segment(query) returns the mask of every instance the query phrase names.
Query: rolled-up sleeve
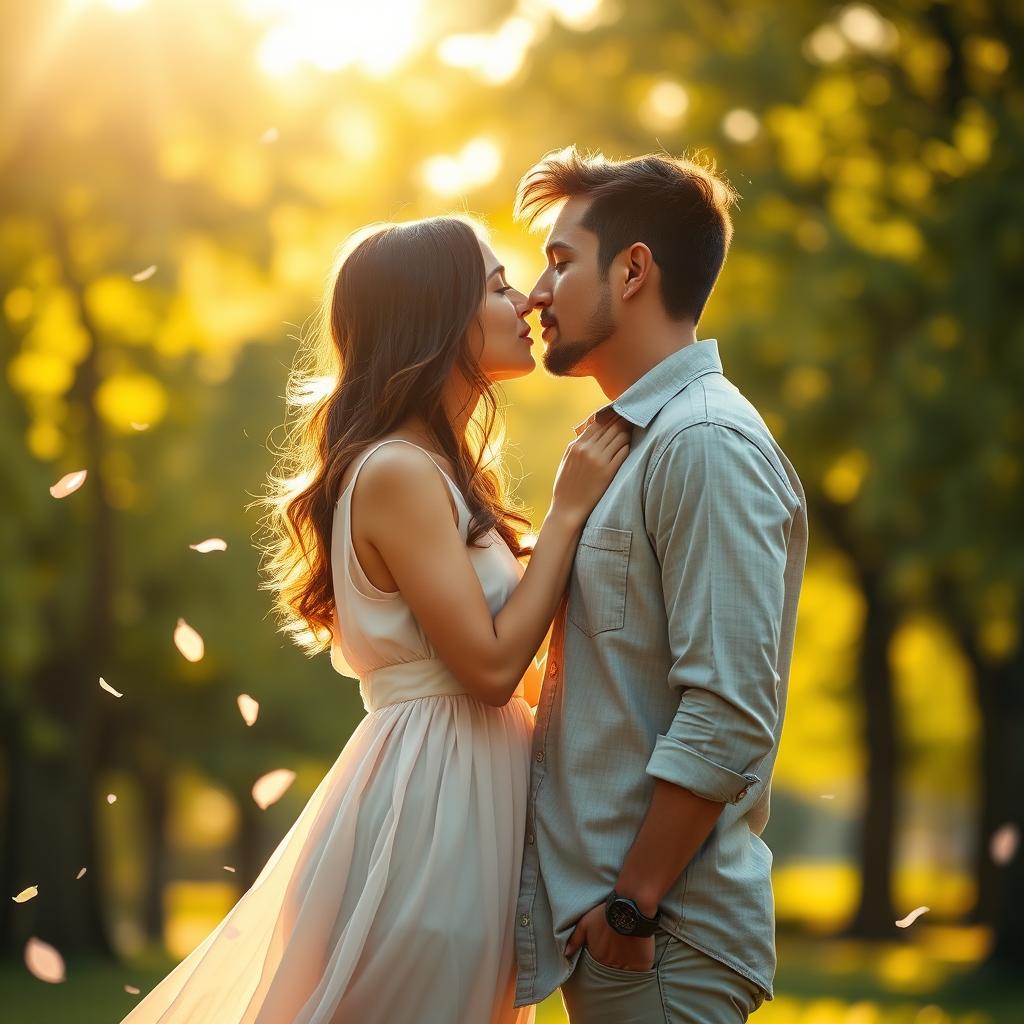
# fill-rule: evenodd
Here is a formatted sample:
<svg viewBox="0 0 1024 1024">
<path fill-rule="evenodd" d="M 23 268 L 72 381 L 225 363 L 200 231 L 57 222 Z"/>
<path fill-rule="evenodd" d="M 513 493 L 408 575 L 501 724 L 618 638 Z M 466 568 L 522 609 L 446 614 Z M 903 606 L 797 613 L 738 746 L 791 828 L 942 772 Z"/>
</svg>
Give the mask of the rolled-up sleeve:
<svg viewBox="0 0 1024 1024">
<path fill-rule="evenodd" d="M 779 711 L 777 661 L 784 605 L 788 534 L 797 500 L 761 450 L 740 431 L 705 421 L 679 431 L 652 462 L 645 488 L 644 523 L 660 564 L 672 662 L 667 684 L 679 692 L 679 707 L 666 733 L 659 735 L 646 772 L 715 802 L 737 803 L 762 781 L 756 772 L 772 748 Z"/>
</svg>

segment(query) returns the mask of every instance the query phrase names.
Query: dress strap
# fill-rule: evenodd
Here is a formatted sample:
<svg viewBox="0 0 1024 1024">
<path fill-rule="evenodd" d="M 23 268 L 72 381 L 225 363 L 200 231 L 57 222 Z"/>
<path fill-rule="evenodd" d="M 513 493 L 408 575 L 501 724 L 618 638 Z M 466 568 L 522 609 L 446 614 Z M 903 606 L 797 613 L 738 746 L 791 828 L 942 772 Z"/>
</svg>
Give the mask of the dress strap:
<svg viewBox="0 0 1024 1024">
<path fill-rule="evenodd" d="M 380 442 L 359 457 L 356 467 L 348 484 L 339 497 L 338 502 L 353 490 L 358 475 L 366 461 L 377 451 L 386 444 L 400 443 L 408 445 L 417 449 L 427 456 L 434 464 L 445 480 L 458 501 L 465 505 L 465 499 L 458 487 L 443 467 L 430 451 L 410 441 L 400 438 L 391 438 Z"/>
<path fill-rule="evenodd" d="M 344 531 L 340 535 L 344 552 L 344 562 L 346 575 L 362 597 L 374 601 L 391 601 L 399 597 L 400 591 L 384 591 L 372 583 L 358 559 L 352 535 L 351 510 L 351 497 L 359 474 L 364 464 L 375 451 L 387 444 L 398 442 L 417 448 L 429 457 L 446 482 L 454 497 L 458 519 L 457 526 L 461 534 L 467 527 L 469 510 L 464 498 L 456 485 L 430 452 L 416 444 L 396 437 L 378 443 L 360 457 L 350 480 L 339 497 L 336 508 L 342 513 L 337 525 Z"/>
</svg>

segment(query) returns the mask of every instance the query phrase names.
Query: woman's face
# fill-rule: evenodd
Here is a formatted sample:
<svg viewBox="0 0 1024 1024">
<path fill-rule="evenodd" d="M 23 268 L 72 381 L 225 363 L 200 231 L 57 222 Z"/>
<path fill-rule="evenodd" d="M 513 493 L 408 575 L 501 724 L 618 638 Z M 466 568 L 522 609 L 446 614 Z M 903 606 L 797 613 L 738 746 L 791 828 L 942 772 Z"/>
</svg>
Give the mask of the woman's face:
<svg viewBox="0 0 1024 1024">
<path fill-rule="evenodd" d="M 529 326 L 523 318 L 530 308 L 526 295 L 508 285 L 503 267 L 488 244 L 481 240 L 479 244 L 484 258 L 486 279 L 485 294 L 480 310 L 479 322 L 471 328 L 469 342 L 483 374 L 493 381 L 512 379 L 526 375 L 534 369 L 536 364 L 531 352 L 532 340 Z"/>
</svg>

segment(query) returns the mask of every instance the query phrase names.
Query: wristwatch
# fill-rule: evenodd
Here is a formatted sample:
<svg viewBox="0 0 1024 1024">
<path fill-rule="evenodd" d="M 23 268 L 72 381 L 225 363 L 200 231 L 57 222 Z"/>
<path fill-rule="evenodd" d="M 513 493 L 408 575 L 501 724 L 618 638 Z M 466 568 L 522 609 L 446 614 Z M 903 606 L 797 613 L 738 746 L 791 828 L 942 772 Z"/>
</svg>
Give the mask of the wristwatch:
<svg viewBox="0 0 1024 1024">
<path fill-rule="evenodd" d="M 642 914 L 635 902 L 612 891 L 605 904 L 605 916 L 610 927 L 619 934 L 634 937 L 648 937 L 654 934 L 659 925 L 661 915 L 659 910 L 654 917 L 647 917 Z"/>
</svg>

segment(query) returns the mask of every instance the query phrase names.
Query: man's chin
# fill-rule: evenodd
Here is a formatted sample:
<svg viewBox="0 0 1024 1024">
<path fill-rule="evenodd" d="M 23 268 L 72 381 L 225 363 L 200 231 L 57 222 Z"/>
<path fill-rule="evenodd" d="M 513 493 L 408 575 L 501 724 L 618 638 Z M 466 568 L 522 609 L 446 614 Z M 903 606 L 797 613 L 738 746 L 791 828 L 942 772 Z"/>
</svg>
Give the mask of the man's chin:
<svg viewBox="0 0 1024 1024">
<path fill-rule="evenodd" d="M 582 361 L 589 351 L 589 346 L 582 346 L 564 342 L 562 345 L 550 345 L 545 348 L 542 355 L 542 361 L 545 368 L 549 373 L 555 376 L 568 377 L 582 376 L 586 375 L 581 366 Z"/>
</svg>

